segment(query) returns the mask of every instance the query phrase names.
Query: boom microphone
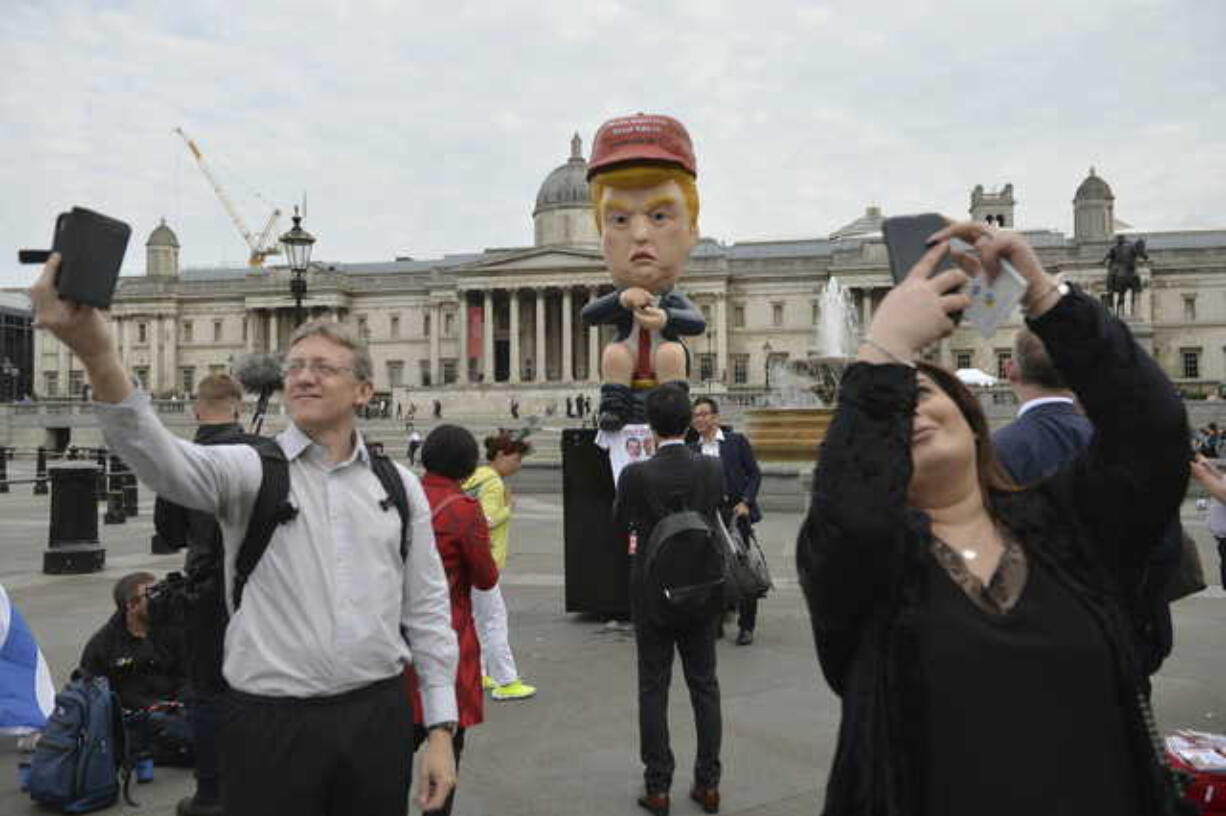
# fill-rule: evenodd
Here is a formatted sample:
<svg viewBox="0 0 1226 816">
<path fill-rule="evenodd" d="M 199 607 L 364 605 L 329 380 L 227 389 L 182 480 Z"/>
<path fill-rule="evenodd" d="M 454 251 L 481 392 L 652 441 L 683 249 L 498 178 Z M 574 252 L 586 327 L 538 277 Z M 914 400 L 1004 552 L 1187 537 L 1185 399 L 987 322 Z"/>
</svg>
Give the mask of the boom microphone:
<svg viewBox="0 0 1226 816">
<path fill-rule="evenodd" d="M 283 382 L 280 356 L 273 354 L 261 354 L 253 353 L 240 356 L 234 364 L 233 373 L 235 377 L 246 390 L 255 394 L 263 394 L 266 390 L 270 393 L 281 389 Z"/>
<path fill-rule="evenodd" d="M 244 355 L 235 362 L 233 370 L 235 377 L 246 390 L 259 396 L 252 420 L 251 433 L 258 435 L 261 431 L 269 400 L 272 393 L 282 388 L 283 382 L 280 356 L 273 354 L 257 354 L 253 353 Z"/>
</svg>

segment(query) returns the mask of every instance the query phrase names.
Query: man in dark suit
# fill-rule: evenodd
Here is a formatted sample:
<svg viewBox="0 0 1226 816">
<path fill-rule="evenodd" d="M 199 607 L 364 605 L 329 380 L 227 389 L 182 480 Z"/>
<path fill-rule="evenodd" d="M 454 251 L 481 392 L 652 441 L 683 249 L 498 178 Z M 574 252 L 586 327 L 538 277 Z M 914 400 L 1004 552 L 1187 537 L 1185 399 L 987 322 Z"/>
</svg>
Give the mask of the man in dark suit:
<svg viewBox="0 0 1226 816">
<path fill-rule="evenodd" d="M 1013 359 L 1006 364 L 1007 377 L 1021 404 L 1015 421 L 993 433 L 993 445 L 1000 460 L 1015 482 L 1021 485 L 1029 485 L 1049 475 L 1075 458 L 1089 446 L 1094 433 L 1092 424 L 1076 405 L 1073 393 L 1068 389 L 1046 352 L 1041 340 L 1027 329 L 1022 329 L 1015 338 Z"/>
<path fill-rule="evenodd" d="M 658 446 L 653 458 L 628 465 L 620 475 L 613 514 L 618 527 L 634 535 L 638 550 L 631 568 L 631 607 L 634 620 L 638 668 L 640 752 L 644 766 L 645 794 L 638 799 L 639 805 L 655 816 L 668 816 L 669 794 L 675 763 L 668 736 L 667 703 L 674 648 L 680 655 L 694 713 L 698 744 L 690 797 L 708 813 L 718 813 L 722 724 L 718 681 L 716 675 L 715 618 L 684 626 L 663 626 L 647 612 L 653 599 L 647 597 L 645 569 L 646 550 L 657 521 L 680 509 L 695 510 L 712 519 L 722 495 L 721 474 L 711 461 L 685 447 L 683 439 L 692 416 L 687 392 L 668 383 L 652 390 L 644 400 L 647 417 Z"/>
<path fill-rule="evenodd" d="M 739 524 L 746 535 L 751 534 L 750 526 L 761 520 L 761 513 L 756 500 L 761 482 L 761 473 L 749 441 L 745 436 L 732 430 L 731 426 L 722 426 L 717 402 L 712 397 L 702 396 L 694 400 L 691 428 L 686 437 L 687 444 L 694 450 L 721 459 L 724 480 L 724 498 L 721 508 L 726 524 Z M 755 632 L 758 598 L 744 598 L 739 601 L 737 645 L 750 645 Z"/>
</svg>

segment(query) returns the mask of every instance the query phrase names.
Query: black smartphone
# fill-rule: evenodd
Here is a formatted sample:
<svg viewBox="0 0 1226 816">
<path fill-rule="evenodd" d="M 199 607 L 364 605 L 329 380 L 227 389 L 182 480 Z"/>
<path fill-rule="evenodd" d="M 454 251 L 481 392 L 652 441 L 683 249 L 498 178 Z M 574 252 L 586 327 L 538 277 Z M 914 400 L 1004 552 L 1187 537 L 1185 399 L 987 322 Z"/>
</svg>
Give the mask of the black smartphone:
<svg viewBox="0 0 1226 816">
<path fill-rule="evenodd" d="M 885 219 L 882 226 L 883 235 L 888 254 L 891 274 L 895 284 L 900 283 L 929 249 L 927 241 L 931 235 L 946 227 L 949 221 L 935 212 L 916 215 L 896 216 Z M 956 265 L 952 257 L 948 252 L 937 264 L 930 277 Z M 961 320 L 962 312 L 950 314 L 955 324 Z"/>
<path fill-rule="evenodd" d="M 915 265 L 930 248 L 926 242 L 932 234 L 946 227 L 948 223 L 944 217 L 935 213 L 889 217 L 883 222 L 882 231 L 888 254 L 891 274 L 895 284 L 900 283 Z M 954 260 L 947 254 L 938 264 L 934 270 L 933 275 L 954 266 Z"/>
<path fill-rule="evenodd" d="M 63 213 L 57 218 L 52 251 L 61 253 L 62 261 L 56 280 L 56 290 L 63 299 L 100 308 L 109 308 L 132 230 L 126 223 L 82 207 L 75 207 L 69 212 Z"/>
</svg>

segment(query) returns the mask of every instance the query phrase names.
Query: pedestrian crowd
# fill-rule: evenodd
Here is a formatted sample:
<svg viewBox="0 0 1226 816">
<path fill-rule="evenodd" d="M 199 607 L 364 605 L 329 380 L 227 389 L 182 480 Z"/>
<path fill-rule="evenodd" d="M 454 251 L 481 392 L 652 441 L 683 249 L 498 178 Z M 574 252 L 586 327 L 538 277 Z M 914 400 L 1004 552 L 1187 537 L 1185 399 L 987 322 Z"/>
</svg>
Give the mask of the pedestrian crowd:
<svg viewBox="0 0 1226 816">
<path fill-rule="evenodd" d="M 1149 678 L 1172 648 L 1168 602 L 1182 555 L 1178 511 L 1190 471 L 1219 503 L 1226 503 L 1226 478 L 1211 464 L 1219 436 L 1212 424 L 1195 440 L 1199 457 L 1189 466 L 1187 417 L 1174 387 L 1122 323 L 1080 290 L 1052 281 L 1023 236 L 968 221 L 931 235 L 929 252 L 881 302 L 849 367 L 818 460 L 795 554 L 822 676 L 841 701 L 842 719 L 825 793 L 827 814 L 1027 815 L 1037 813 L 1174 814 L 1179 791 L 1153 738 Z M 501 430 L 482 441 L 453 423 L 409 439 L 410 463 L 420 455 L 421 477 L 364 442 L 354 422 L 373 396 L 371 354 L 352 329 L 327 320 L 305 323 L 290 338 L 282 367 L 289 426 L 273 440 L 249 436 L 236 423 L 242 390 L 224 374 L 204 380 L 194 407 L 201 428 L 192 443 L 171 434 L 127 377 L 103 313 L 55 297 L 55 256 L 32 291 L 38 321 L 80 358 L 88 374 L 105 440 L 159 496 L 159 532 L 187 547 L 185 628 L 158 630 L 159 608 L 172 618 L 176 587 L 145 572 L 125 576 L 114 586 L 115 613 L 85 645 L 80 671 L 109 680 L 125 709 L 146 714 L 142 751 L 196 762 L 197 790 L 179 805 L 180 814 L 403 814 L 418 754 L 417 801 L 424 813 L 450 813 L 466 737 L 484 718 L 484 700 L 523 700 L 536 695 L 515 663 L 503 590 L 514 498 L 508 482 L 532 451 L 525 434 Z M 634 457 L 619 475 L 610 519 L 631 543 L 630 604 L 635 638 L 642 810 L 668 816 L 676 762 L 669 738 L 668 697 L 674 654 L 679 655 L 698 738 L 687 797 L 707 814 L 721 810 L 723 718 L 715 647 L 728 613 L 735 612 L 739 646 L 754 643 L 759 596 L 733 593 L 729 563 L 744 555 L 759 520 L 761 474 L 748 439 L 721 422 L 717 401 L 668 382 L 647 392 L 643 406 L 655 455 Z M 992 435 L 978 400 L 948 371 L 924 360 L 924 351 L 949 334 L 971 298 L 960 289 L 980 270 L 995 274 L 1000 258 L 1009 260 L 1025 281 L 1026 330 L 1019 334 L 1008 376 L 1022 403 L 1016 422 Z M 936 275 L 954 237 L 976 248 Z M 1225 509 L 1215 532 L 1226 556 Z"/>
</svg>

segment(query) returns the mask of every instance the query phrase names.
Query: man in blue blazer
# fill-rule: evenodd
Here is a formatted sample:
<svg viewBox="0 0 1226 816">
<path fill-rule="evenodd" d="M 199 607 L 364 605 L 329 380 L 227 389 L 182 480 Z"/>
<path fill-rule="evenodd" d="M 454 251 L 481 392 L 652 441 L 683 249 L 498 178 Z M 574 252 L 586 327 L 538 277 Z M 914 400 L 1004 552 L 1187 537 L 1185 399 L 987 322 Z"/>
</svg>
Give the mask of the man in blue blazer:
<svg viewBox="0 0 1226 816">
<path fill-rule="evenodd" d="M 1018 485 L 1029 485 L 1053 473 L 1088 448 L 1094 433 L 1092 424 L 1076 405 L 1073 393 L 1065 385 L 1038 337 L 1025 328 L 1018 333 L 1014 346 L 1014 357 L 1006 365 L 1007 377 L 1021 404 L 1015 421 L 993 433 L 993 445 L 1002 464 Z"/>
<path fill-rule="evenodd" d="M 721 458 L 724 477 L 724 503 L 720 506 L 728 523 L 742 524 L 748 534 L 750 525 L 760 522 L 761 513 L 756 500 L 761 482 L 761 473 L 747 437 L 721 424 L 718 406 L 714 398 L 703 396 L 694 400 L 691 429 L 686 438 L 687 444 L 696 451 Z M 746 598 L 739 601 L 738 634 L 736 642 L 739 646 L 752 644 L 756 622 L 758 598 Z"/>
</svg>

